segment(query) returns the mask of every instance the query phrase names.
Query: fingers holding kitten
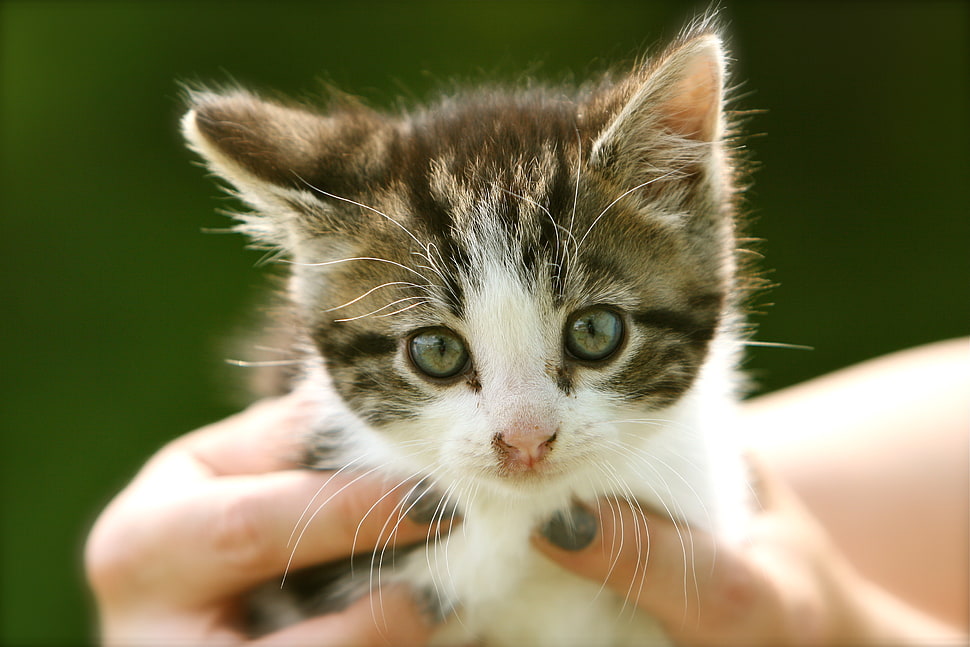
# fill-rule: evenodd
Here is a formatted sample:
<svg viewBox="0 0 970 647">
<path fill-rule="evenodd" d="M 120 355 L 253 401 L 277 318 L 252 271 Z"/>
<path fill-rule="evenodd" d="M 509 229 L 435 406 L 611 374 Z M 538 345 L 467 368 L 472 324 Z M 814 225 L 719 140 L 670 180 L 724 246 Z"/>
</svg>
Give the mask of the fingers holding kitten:
<svg viewBox="0 0 970 647">
<path fill-rule="evenodd" d="M 793 635 L 815 635 L 826 629 L 812 624 L 828 601 L 824 591 L 813 589 L 810 578 L 774 569 L 773 554 L 807 551 L 801 538 L 774 532 L 773 528 L 787 526 L 772 521 L 773 514 L 791 514 L 789 510 L 778 511 L 775 506 L 784 508 L 785 494 L 771 495 L 771 507 L 755 524 L 757 534 L 742 546 L 719 545 L 709 533 L 693 529 L 627 501 L 606 498 L 581 513 L 572 513 L 575 527 L 595 527 L 595 535 L 581 542 L 574 539 L 583 532 L 558 530 L 555 523 L 546 524 L 534 540 L 536 547 L 554 562 L 579 575 L 604 584 L 631 605 L 637 606 L 655 617 L 676 644 L 750 644 L 754 639 L 784 642 Z"/>
<path fill-rule="evenodd" d="M 308 413 L 299 395 L 261 402 L 237 415 L 183 437 L 165 448 L 145 466 L 137 478 L 114 500 L 95 525 L 86 545 L 85 561 L 90 580 L 101 598 L 120 600 L 136 599 L 141 592 L 150 591 L 153 597 L 170 597 L 182 607 L 200 606 L 222 597 L 237 594 L 263 581 L 304 566 L 344 558 L 352 552 L 362 553 L 415 542 L 446 532 L 455 517 L 439 515 L 433 519 L 407 514 L 413 483 L 389 484 L 381 479 L 361 475 L 293 469 L 284 452 L 308 425 Z M 433 499 L 433 491 L 420 498 L 426 508 Z"/>
<path fill-rule="evenodd" d="M 226 584 L 239 589 L 293 569 L 342 558 L 354 553 L 364 553 L 425 540 L 429 534 L 445 532 L 450 519 L 424 523 L 405 514 L 407 485 L 392 489 L 380 480 L 347 474 L 320 473 L 305 471 L 286 471 L 252 477 L 227 477 L 211 484 L 205 497 L 198 499 L 181 511 L 189 534 L 207 555 L 200 560 L 227 574 L 236 574 Z"/>
<path fill-rule="evenodd" d="M 427 644 L 436 626 L 435 622 L 427 616 L 420 601 L 406 586 L 386 586 L 358 600 L 342 611 L 309 619 L 257 639 L 249 644 L 262 647 L 287 646 L 299 644 L 344 645 L 384 647 L 388 645 L 414 646 Z"/>
</svg>

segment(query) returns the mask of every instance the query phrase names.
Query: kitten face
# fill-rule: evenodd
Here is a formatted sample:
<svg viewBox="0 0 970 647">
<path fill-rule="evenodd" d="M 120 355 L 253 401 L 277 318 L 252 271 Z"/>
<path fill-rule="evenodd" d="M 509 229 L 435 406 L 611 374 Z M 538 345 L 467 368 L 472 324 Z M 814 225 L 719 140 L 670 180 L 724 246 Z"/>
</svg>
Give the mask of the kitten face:
<svg viewBox="0 0 970 647">
<path fill-rule="evenodd" d="M 463 478 L 470 474 L 503 488 L 535 488 L 581 472 L 617 453 L 623 442 L 616 421 L 673 405 L 692 387 L 728 305 L 733 269 L 729 185 L 721 145 L 722 56 L 715 36 L 697 35 L 676 45 L 653 64 L 614 82 L 604 82 L 566 97 L 560 90 L 480 91 L 410 115 L 392 118 L 352 105 L 325 116 L 262 101 L 246 93 L 196 94 L 183 126 L 189 140 L 257 212 L 240 217 L 243 231 L 286 252 L 293 261 L 292 301 L 339 394 L 352 410 L 418 470 Z"/>
</svg>

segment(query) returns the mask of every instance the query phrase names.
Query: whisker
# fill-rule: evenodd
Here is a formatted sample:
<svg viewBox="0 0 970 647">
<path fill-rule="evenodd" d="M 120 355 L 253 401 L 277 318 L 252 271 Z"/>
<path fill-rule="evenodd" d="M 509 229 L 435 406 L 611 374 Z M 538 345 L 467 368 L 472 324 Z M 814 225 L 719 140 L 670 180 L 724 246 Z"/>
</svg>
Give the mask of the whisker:
<svg viewBox="0 0 970 647">
<path fill-rule="evenodd" d="M 444 279 L 442 272 L 437 268 L 433 259 L 430 254 L 431 244 L 427 244 L 423 242 L 409 229 L 405 225 L 381 211 L 373 207 L 351 199 L 328 192 L 320 188 L 315 186 L 298 175 L 294 173 L 298 179 L 310 189 L 325 196 L 351 204 L 370 211 L 380 216 L 400 229 L 414 241 L 422 251 L 417 253 L 427 260 L 430 266 L 426 268 L 436 273 L 440 278 Z"/>
<path fill-rule="evenodd" d="M 613 466 L 603 465 L 608 468 L 612 476 L 611 481 L 615 483 L 618 490 L 628 502 L 634 514 L 635 529 L 639 529 L 641 518 L 646 526 L 645 514 L 639 502 L 631 488 L 627 485 L 620 475 Z M 637 564 L 634 572 L 641 572 L 645 571 L 646 564 L 643 560 L 644 551 L 643 548 L 643 539 L 639 532 L 634 533 L 637 560 Z M 621 615 L 629 603 L 631 595 L 636 579 L 631 581 L 624 598 L 624 603 L 620 611 Z M 640 568 L 642 562 L 643 569 Z"/>
<path fill-rule="evenodd" d="M 664 499 L 648 479 L 642 482 L 653 492 L 654 496 L 663 508 L 669 518 L 674 524 L 681 547 L 684 561 L 683 582 L 683 589 L 685 605 L 684 610 L 684 621 L 686 617 L 689 599 L 687 591 L 689 569 L 693 580 L 695 593 L 699 586 L 694 568 L 688 569 L 688 563 L 693 564 L 694 548 L 692 533 L 689 525 L 684 527 L 682 523 L 683 517 L 682 510 L 677 502 L 667 481 L 651 462 L 643 459 L 639 464 L 651 469 L 666 489 L 672 505 L 679 514 L 675 514 Z M 622 457 L 630 458 L 629 449 L 625 444 L 614 441 L 610 441 L 607 446 Z M 688 543 L 690 547 L 690 559 L 688 559 Z M 687 538 L 686 542 L 684 535 L 686 531 Z"/>
<path fill-rule="evenodd" d="M 315 186 L 295 173 L 293 174 L 305 185 L 312 190 L 333 199 L 339 200 L 354 205 L 372 212 L 384 218 L 401 229 L 416 243 L 423 248 L 425 247 L 424 243 L 419 239 L 404 225 L 383 212 L 377 209 L 357 201 L 330 193 L 320 188 Z"/>
<path fill-rule="evenodd" d="M 403 281 L 395 281 L 391 282 L 387 282 L 376 286 L 368 290 L 359 296 L 343 304 L 324 310 L 324 312 L 331 312 L 345 308 L 363 299 L 379 289 L 392 286 L 406 286 L 421 289 L 425 287 L 414 283 Z"/>
<path fill-rule="evenodd" d="M 419 306 L 430 304 L 432 302 L 429 300 L 423 300 L 399 309 L 392 312 L 376 315 L 378 317 L 389 317 L 406 311 Z"/>
<path fill-rule="evenodd" d="M 386 499 L 401 487 L 410 481 L 419 472 L 415 472 L 412 476 L 400 481 L 398 484 L 391 488 L 375 501 L 360 519 L 354 534 L 351 549 L 351 555 L 357 552 L 356 548 L 362 526 L 365 519 Z M 391 520 L 391 516 L 387 517 L 378 535 L 379 537 L 383 535 Z M 395 509 L 401 506 L 400 501 Z M 372 558 L 372 568 L 373 566 L 373 556 Z"/>
<path fill-rule="evenodd" d="M 328 261 L 314 262 L 312 263 L 295 261 L 282 258 L 282 262 L 303 267 L 321 267 L 353 261 L 369 261 L 380 262 L 393 265 L 418 276 L 423 279 L 426 283 L 431 283 L 423 274 L 412 268 L 392 260 L 375 257 L 352 257 Z"/>
<path fill-rule="evenodd" d="M 302 529 L 297 536 L 284 570 L 284 574 L 281 583 L 281 588 L 290 569 L 297 550 L 302 539 L 310 525 L 324 506 L 350 486 L 381 468 L 378 466 L 370 469 L 359 475 L 333 493 L 322 503 L 317 508 L 309 517 Z"/>
<path fill-rule="evenodd" d="M 377 309 L 362 315 L 338 319 L 333 320 L 336 322 L 349 322 L 365 318 L 381 312 L 398 304 L 409 301 L 420 300 L 409 307 L 379 316 L 390 316 L 411 308 L 429 303 L 426 296 L 415 295 L 402 298 L 391 302 Z"/>
<path fill-rule="evenodd" d="M 598 215 L 590 225 L 579 242 L 579 246 L 581 246 L 592 230 L 604 215 L 617 203 L 629 194 L 653 183 L 679 173 L 680 169 L 669 171 L 665 174 L 642 183 L 626 191 L 614 200 Z"/>
<path fill-rule="evenodd" d="M 656 454 L 651 453 L 642 448 L 620 440 L 609 440 L 605 442 L 617 448 L 617 453 L 629 460 L 635 456 L 640 459 L 639 465 L 643 465 L 651 470 L 664 482 L 671 500 L 680 508 L 680 504 L 676 504 L 678 498 L 674 496 L 663 476 L 657 468 L 658 464 L 683 483 L 697 502 L 706 519 L 706 528 L 714 528 L 714 519 L 705 502 L 705 498 L 698 492 L 693 483 L 676 469 Z M 698 466 L 681 456 L 693 470 L 701 470 Z"/>
<path fill-rule="evenodd" d="M 303 512 L 295 524 L 286 544 L 288 547 L 292 542 L 297 530 L 309 511 L 315 500 L 325 488 L 329 485 L 332 480 L 345 471 L 351 468 L 354 464 L 359 462 L 365 458 L 364 456 L 359 456 L 332 473 L 328 478 L 317 490 L 305 507 Z"/>
<path fill-rule="evenodd" d="M 289 366 L 301 364 L 303 360 L 298 359 L 280 360 L 263 360 L 251 361 L 226 358 L 224 362 L 233 366 L 249 368 L 269 367 L 280 366 Z"/>
<path fill-rule="evenodd" d="M 604 497 L 610 507 L 612 516 L 612 525 L 614 529 L 614 533 L 610 540 L 610 561 L 608 569 L 597 595 L 601 593 L 606 586 L 609 579 L 612 575 L 618 563 L 625 539 L 625 534 L 623 530 L 623 518 L 616 506 L 620 504 L 615 494 L 610 494 Z M 597 463 L 596 468 L 606 478 L 608 482 L 613 483 L 614 487 L 608 488 L 611 490 L 622 489 L 619 483 L 616 482 L 614 476 L 607 472 L 604 465 Z M 615 530 L 619 524 L 620 533 Z"/>
<path fill-rule="evenodd" d="M 446 489 L 436 509 L 434 516 L 438 517 L 438 521 L 435 525 L 435 540 L 434 547 L 436 562 L 439 560 L 437 547 L 441 546 L 444 556 L 445 574 L 448 580 L 448 588 L 442 587 L 442 592 L 449 595 L 449 599 L 454 597 L 454 593 L 457 589 L 455 578 L 451 568 L 451 534 L 450 532 L 442 543 L 441 538 L 441 527 L 444 520 L 444 514 L 448 508 L 452 495 L 456 494 L 457 487 L 462 481 L 458 480 Z M 460 497 L 456 495 L 456 500 L 452 508 L 450 524 L 454 524 L 457 508 Z"/>
<path fill-rule="evenodd" d="M 379 550 L 375 547 L 371 554 L 368 578 L 368 589 L 372 592 L 376 591 L 379 598 L 382 594 L 382 575 L 385 556 L 388 549 L 394 541 L 401 523 L 411 509 L 417 504 L 417 499 L 404 511 L 404 503 L 419 486 L 421 482 L 415 482 L 407 494 L 398 501 L 391 512 L 385 520 L 378 535 L 381 538 L 391 523 L 392 518 L 396 518 L 391 529 Z M 415 471 L 410 476 L 403 479 L 381 498 L 382 501 L 387 495 L 417 478 L 421 472 Z M 381 500 L 378 500 L 361 519 L 356 530 L 352 547 L 356 547 L 357 537 L 364 520 Z M 386 624 L 386 618 L 382 604 L 380 604 L 382 621 Z M 377 580 L 376 590 L 374 585 L 375 575 Z M 372 605 L 372 614 L 375 612 Z"/>
<path fill-rule="evenodd" d="M 780 348 L 802 350 L 807 350 L 811 351 L 816 349 L 812 346 L 779 342 L 772 342 L 762 341 L 746 340 L 741 343 L 745 346 L 757 347 Z"/>
</svg>

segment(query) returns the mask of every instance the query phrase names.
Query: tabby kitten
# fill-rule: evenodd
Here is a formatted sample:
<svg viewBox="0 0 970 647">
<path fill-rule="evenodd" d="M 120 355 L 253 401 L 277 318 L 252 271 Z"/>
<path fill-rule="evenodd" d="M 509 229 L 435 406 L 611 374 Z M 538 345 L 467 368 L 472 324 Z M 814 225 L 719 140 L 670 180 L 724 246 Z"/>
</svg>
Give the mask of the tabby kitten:
<svg viewBox="0 0 970 647">
<path fill-rule="evenodd" d="M 547 562 L 530 546 L 530 535 L 551 520 L 568 526 L 577 505 L 593 507 L 625 498 L 733 540 L 742 534 L 746 518 L 745 477 L 732 423 L 741 292 L 735 258 L 735 165 L 725 141 L 725 55 L 716 29 L 703 24 L 689 29 L 663 53 L 622 76 L 609 76 L 582 87 L 479 88 L 406 113 L 384 114 L 344 100 L 325 113 L 261 98 L 242 90 L 193 92 L 182 126 L 190 144 L 253 211 L 238 215 L 238 229 L 288 259 L 293 353 L 302 366 L 291 388 L 312 391 L 321 401 L 318 429 L 306 443 L 315 465 L 381 475 L 407 495 L 400 514 L 417 502 L 439 522 L 459 513 L 463 522 L 449 535 L 432 532 L 427 543 L 393 558 L 380 550 L 298 607 L 318 613 L 386 582 L 405 580 L 442 616 L 441 643 L 478 641 L 488 645 L 571 645 L 664 643 L 653 620 L 632 611 L 636 590 L 624 600 Z M 307 588 L 284 583 L 280 595 Z"/>
</svg>

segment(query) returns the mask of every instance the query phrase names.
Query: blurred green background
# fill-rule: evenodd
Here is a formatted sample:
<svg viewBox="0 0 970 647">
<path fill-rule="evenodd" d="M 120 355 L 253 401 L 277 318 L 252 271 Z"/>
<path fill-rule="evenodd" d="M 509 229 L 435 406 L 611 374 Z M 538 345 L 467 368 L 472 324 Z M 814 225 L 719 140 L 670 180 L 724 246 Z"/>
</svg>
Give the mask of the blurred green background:
<svg viewBox="0 0 970 647">
<path fill-rule="evenodd" d="M 242 238 L 201 233 L 227 224 L 215 211 L 227 204 L 180 142 L 178 80 L 229 80 L 299 95 L 317 93 L 322 78 L 383 107 L 402 95 L 420 99 L 449 78 L 503 78 L 526 69 L 539 78 L 576 77 L 632 56 L 675 33 L 696 8 L 682 2 L 55 2 L 6 0 L 0 6 L 0 69 L 2 73 L 2 185 L 0 191 L 2 310 L 2 546 L 0 643 L 74 645 L 92 640 L 92 608 L 83 586 L 79 556 L 87 528 L 101 507 L 164 441 L 234 410 L 235 370 L 223 365 L 225 336 L 240 326 L 263 285 L 258 252 L 244 251 Z M 970 316 L 968 269 L 968 4 L 964 2 L 748 2 L 725 3 L 742 108 L 765 109 L 750 123 L 752 157 L 760 163 L 750 201 L 772 279 L 780 285 L 760 301 L 775 303 L 758 319 L 761 340 L 811 345 L 814 351 L 757 349 L 747 362 L 752 373 L 769 391 L 898 348 L 967 333 Z"/>
</svg>

